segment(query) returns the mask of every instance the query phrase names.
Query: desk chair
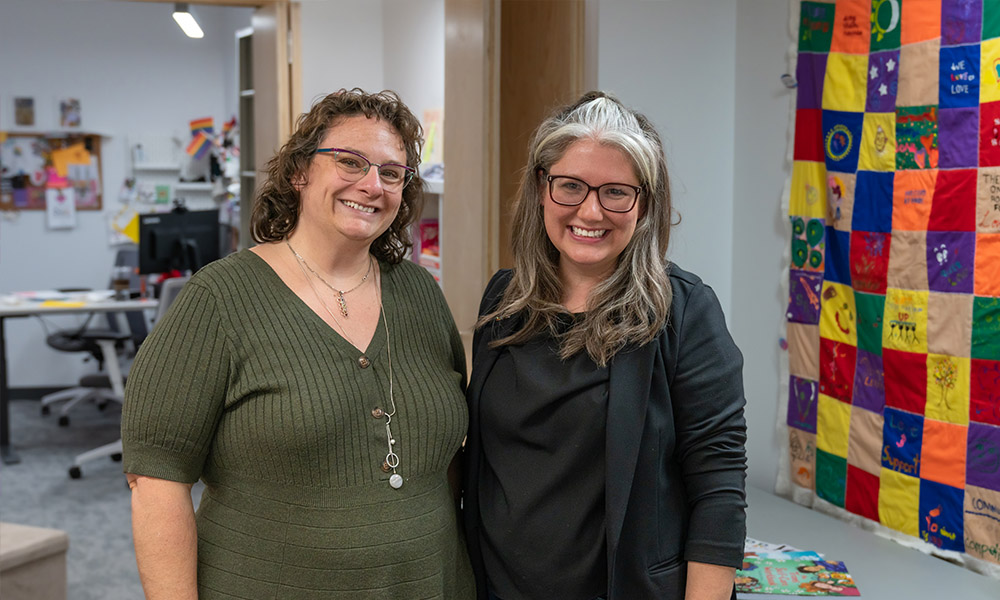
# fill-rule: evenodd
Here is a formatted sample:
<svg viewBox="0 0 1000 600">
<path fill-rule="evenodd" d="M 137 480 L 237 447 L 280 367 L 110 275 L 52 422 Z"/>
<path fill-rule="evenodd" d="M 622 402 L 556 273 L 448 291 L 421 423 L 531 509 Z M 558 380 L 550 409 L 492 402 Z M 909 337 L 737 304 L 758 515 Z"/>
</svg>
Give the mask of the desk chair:
<svg viewBox="0 0 1000 600">
<path fill-rule="evenodd" d="M 118 440 L 77 455 L 68 471 L 70 478 L 77 479 L 82 477 L 81 467 L 83 463 L 104 457 L 109 457 L 115 461 L 121 461 L 122 445 L 122 439 Z M 160 290 L 160 297 L 154 324 L 159 323 L 166 314 L 169 307 L 176 298 L 190 277 L 179 277 L 164 281 Z M 125 378 L 121 374 L 122 370 L 116 361 L 112 361 L 109 356 L 109 375 L 111 391 L 116 401 L 123 402 Z M 109 340 L 104 340 L 105 347 L 114 348 L 114 343 Z"/>
</svg>

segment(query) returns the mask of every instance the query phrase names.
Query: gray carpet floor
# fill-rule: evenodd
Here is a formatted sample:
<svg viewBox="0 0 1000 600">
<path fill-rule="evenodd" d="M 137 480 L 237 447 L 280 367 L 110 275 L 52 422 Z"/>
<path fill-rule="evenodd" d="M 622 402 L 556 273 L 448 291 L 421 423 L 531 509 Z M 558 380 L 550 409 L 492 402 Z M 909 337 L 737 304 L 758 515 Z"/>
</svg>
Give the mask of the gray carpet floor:
<svg viewBox="0 0 1000 600">
<path fill-rule="evenodd" d="M 18 465 L 0 465 L 0 521 L 59 529 L 67 532 L 70 541 L 67 558 L 68 600 L 135 600 L 143 597 L 135 561 L 130 524 L 130 494 L 120 464 L 109 459 L 100 459 L 84 465 L 82 479 L 70 479 L 67 472 L 75 455 L 119 438 L 120 406 L 114 403 L 102 412 L 92 404 L 77 405 L 71 414 L 69 427 L 58 427 L 56 415 L 41 416 L 38 401 L 16 400 L 11 402 L 11 439 L 22 460 Z"/>
</svg>

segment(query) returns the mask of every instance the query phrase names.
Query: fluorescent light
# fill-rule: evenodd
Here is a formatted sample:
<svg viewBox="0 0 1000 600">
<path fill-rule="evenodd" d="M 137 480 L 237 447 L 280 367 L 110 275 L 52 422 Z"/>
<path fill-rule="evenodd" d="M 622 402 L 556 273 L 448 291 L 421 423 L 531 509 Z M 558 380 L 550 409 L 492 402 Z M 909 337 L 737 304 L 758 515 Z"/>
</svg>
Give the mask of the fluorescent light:
<svg viewBox="0 0 1000 600">
<path fill-rule="evenodd" d="M 195 38 L 203 38 L 204 34 L 188 7 L 188 3 L 176 3 L 174 11 L 172 15 L 174 19 L 188 37 Z"/>
</svg>

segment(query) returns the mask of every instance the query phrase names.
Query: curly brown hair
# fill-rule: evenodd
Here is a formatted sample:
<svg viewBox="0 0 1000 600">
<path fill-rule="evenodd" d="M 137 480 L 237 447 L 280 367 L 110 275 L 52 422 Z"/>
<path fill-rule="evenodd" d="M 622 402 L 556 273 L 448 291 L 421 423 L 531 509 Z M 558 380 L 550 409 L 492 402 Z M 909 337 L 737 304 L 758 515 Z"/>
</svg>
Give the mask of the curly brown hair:
<svg viewBox="0 0 1000 600">
<path fill-rule="evenodd" d="M 314 104 L 308 113 L 301 115 L 290 138 L 266 164 L 267 179 L 261 186 L 253 205 L 250 225 L 252 237 L 257 243 L 283 241 L 296 227 L 300 212 L 300 196 L 296 182 L 301 185 L 317 149 L 330 128 L 344 118 L 359 115 L 379 119 L 392 126 L 401 137 L 406 154 L 406 165 L 417 169 L 423 138 L 422 128 L 418 120 L 394 91 L 386 90 L 376 93 L 368 93 L 359 88 L 334 92 Z M 399 212 L 389 228 L 372 243 L 371 254 L 377 259 L 395 264 L 400 262 L 412 245 L 409 226 L 421 215 L 423 200 L 423 186 L 418 174 L 403 189 Z"/>
</svg>

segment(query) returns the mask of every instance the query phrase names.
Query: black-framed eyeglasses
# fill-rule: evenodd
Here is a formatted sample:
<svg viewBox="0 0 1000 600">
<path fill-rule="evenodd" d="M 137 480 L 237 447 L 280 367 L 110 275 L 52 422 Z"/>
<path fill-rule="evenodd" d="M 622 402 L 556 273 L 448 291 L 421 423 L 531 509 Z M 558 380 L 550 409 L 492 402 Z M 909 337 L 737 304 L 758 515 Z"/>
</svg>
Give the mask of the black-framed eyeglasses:
<svg viewBox="0 0 1000 600">
<path fill-rule="evenodd" d="M 377 167 L 377 173 L 382 186 L 386 191 L 395 192 L 405 187 L 416 173 L 415 169 L 409 166 L 392 163 L 378 164 L 371 161 L 366 157 L 356 152 L 344 148 L 320 148 L 315 151 L 316 154 L 325 154 L 332 157 L 339 173 L 345 180 L 353 182 L 360 180 L 367 174 L 372 166 Z"/>
<path fill-rule="evenodd" d="M 547 175 L 548 189 L 550 198 L 554 203 L 565 206 L 576 206 L 582 204 L 592 189 L 596 190 L 599 203 L 602 208 L 610 212 L 627 213 L 633 209 L 643 188 L 629 184 L 609 182 L 598 186 L 592 186 L 583 180 L 569 176 Z"/>
</svg>

